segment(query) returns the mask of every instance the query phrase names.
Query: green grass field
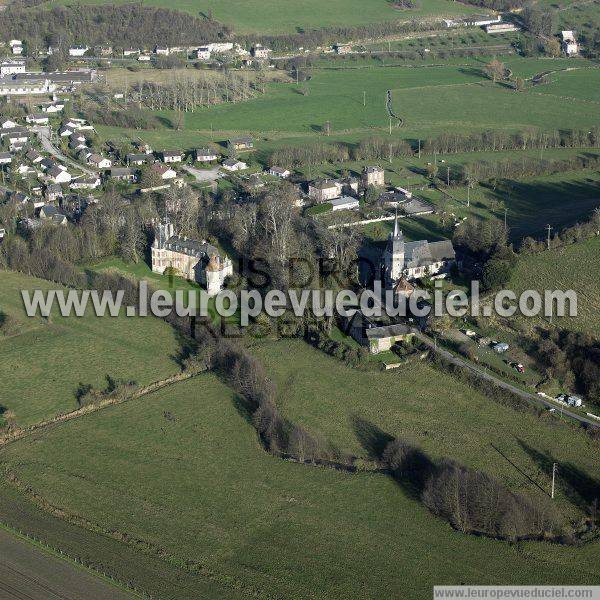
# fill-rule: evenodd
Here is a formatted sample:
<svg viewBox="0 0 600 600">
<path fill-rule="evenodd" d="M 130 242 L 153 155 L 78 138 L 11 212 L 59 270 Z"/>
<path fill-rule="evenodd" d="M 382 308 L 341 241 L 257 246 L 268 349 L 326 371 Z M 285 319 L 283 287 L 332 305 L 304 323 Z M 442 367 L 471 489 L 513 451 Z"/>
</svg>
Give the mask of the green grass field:
<svg viewBox="0 0 600 600">
<path fill-rule="evenodd" d="M 368 422 L 392 436 L 411 439 L 433 456 L 449 456 L 472 467 L 493 474 L 513 489 L 535 491 L 535 487 L 495 450 L 495 445 L 523 471 L 533 476 L 536 483 L 547 489 L 548 477 L 524 447 L 534 448 L 539 453 L 555 456 L 562 463 L 571 463 L 592 476 L 600 476 L 600 467 L 594 457 L 585 455 L 593 446 L 585 436 L 571 431 L 550 421 L 541 421 L 532 415 L 520 413 L 496 403 L 445 374 L 418 360 L 393 371 L 383 372 L 362 372 L 351 369 L 301 341 L 281 341 L 255 345 L 252 350 L 263 362 L 280 389 L 278 402 L 284 415 L 314 431 L 319 431 L 341 449 L 360 456 L 368 455 L 361 441 L 361 422 Z M 281 361 L 280 356 L 294 356 L 294 361 Z"/>
<path fill-rule="evenodd" d="M 48 289 L 61 289 L 56 284 L 11 272 L 0 271 L 0 310 L 17 319 L 22 326 L 18 335 L 0 338 L 0 379 L 2 383 L 1 406 L 14 412 L 17 425 L 26 426 L 78 407 L 75 394 L 80 383 L 105 388 L 107 375 L 117 379 L 135 380 L 140 385 L 164 378 L 180 370 L 176 361 L 179 345 L 171 328 L 156 318 L 95 317 L 89 310 L 85 317 L 61 317 L 56 307 L 49 321 L 42 318 L 28 318 L 24 311 L 20 290 Z"/>
<path fill-rule="evenodd" d="M 573 290 L 578 294 L 578 317 L 554 317 L 553 324 L 558 327 L 588 332 L 600 336 L 600 300 L 597 292 L 600 287 L 600 238 L 593 239 L 539 254 L 521 257 L 510 283 L 511 288 L 519 293 L 527 289 L 533 289 L 541 291 L 548 289 Z M 548 319 L 544 319 L 544 326 L 549 327 Z"/>
<path fill-rule="evenodd" d="M 272 34 L 293 33 L 299 30 L 343 26 L 352 26 L 397 20 L 410 20 L 416 18 L 441 18 L 477 13 L 477 8 L 447 0 L 421 0 L 414 10 L 396 10 L 388 0 L 336 0 L 326 3 L 315 0 L 309 0 L 299 3 L 288 0 L 177 0 L 169 4 L 162 0 L 144 0 L 143 4 L 185 11 L 195 16 L 212 14 L 213 18 L 232 27 L 237 34 Z M 105 4 L 105 0 L 84 0 L 83 4 Z M 61 0 L 61 4 L 69 5 L 73 0 Z M 212 40 L 197 40 L 200 42 Z"/>
<path fill-rule="evenodd" d="M 285 462 L 262 451 L 253 430 L 238 411 L 232 393 L 211 375 L 204 375 L 141 399 L 107 409 L 15 443 L 2 451 L 3 464 L 47 501 L 69 514 L 87 517 L 98 529 L 127 535 L 133 546 L 165 561 L 153 572 L 156 579 L 187 563 L 206 584 L 193 597 L 220 597 L 206 589 L 208 582 L 220 586 L 222 597 L 300 598 L 395 597 L 418 600 L 430 596 L 433 584 L 553 583 L 592 584 L 600 582 L 596 543 L 577 548 L 535 543 L 508 544 L 456 533 L 384 475 L 363 473 L 353 475 Z M 502 463 L 489 446 L 490 440 L 508 452 L 515 444 L 503 419 L 514 419 L 467 392 L 473 406 L 450 395 L 458 389 L 450 382 L 447 396 L 435 398 L 440 389 L 411 399 L 409 391 L 419 373 L 397 372 L 374 383 L 296 341 L 262 350 L 269 361 L 292 349 L 300 361 L 290 372 L 274 367 L 274 377 L 292 386 L 283 400 L 286 413 L 304 414 L 303 422 L 313 419 L 297 404 L 299 392 L 306 397 L 303 407 L 330 420 L 332 432 L 356 445 L 347 421 L 354 412 L 396 434 L 414 429 L 424 446 L 450 438 L 456 427 L 464 433 L 451 443 L 457 449 L 462 441 L 482 455 L 472 461 Z M 533 432 L 520 426 L 518 435 L 539 451 L 557 452 L 578 462 L 594 462 L 583 435 L 567 435 L 569 443 L 558 446 L 564 432 L 537 440 L 538 425 L 532 424 Z M 190 598 L 191 589 L 182 595 L 175 587 L 161 598 Z M 449 420 L 432 414 L 445 401 L 445 415 L 457 408 Z M 484 419 L 489 439 L 477 440 L 483 429 L 470 427 Z M 540 479 L 539 467 L 529 474 Z M 134 582 L 145 573 L 131 573 Z"/>
<path fill-rule="evenodd" d="M 489 81 L 481 73 L 485 60 L 479 66 L 401 67 L 381 67 L 357 71 L 352 69 L 316 70 L 311 80 L 299 86 L 293 83 L 275 83 L 267 85 L 266 93 L 248 101 L 199 109 L 185 115 L 185 129 L 199 131 L 218 130 L 251 131 L 258 135 L 270 133 L 320 134 L 324 124 L 329 120 L 333 132 L 343 133 L 387 130 L 389 120 L 385 107 L 385 92 L 392 89 L 394 112 L 405 119 L 404 128 L 396 130 L 396 135 L 426 134 L 446 130 L 484 129 L 488 128 L 516 130 L 528 126 L 544 128 L 569 127 L 584 127 L 597 123 L 597 106 L 576 98 L 567 102 L 550 94 L 520 93 Z M 586 70 L 587 77 L 597 82 L 600 70 Z M 366 92 L 366 106 L 363 106 L 363 92 Z M 173 117 L 168 111 L 162 116 Z M 298 93 L 301 88 L 306 95 Z"/>
<path fill-rule="evenodd" d="M 579 103 L 587 102 L 598 107 L 600 104 L 600 71 L 596 69 L 579 69 L 575 70 L 567 70 L 551 74 L 549 77 L 549 83 L 537 86 L 530 91 L 560 97 L 567 101 L 575 100 Z"/>
</svg>

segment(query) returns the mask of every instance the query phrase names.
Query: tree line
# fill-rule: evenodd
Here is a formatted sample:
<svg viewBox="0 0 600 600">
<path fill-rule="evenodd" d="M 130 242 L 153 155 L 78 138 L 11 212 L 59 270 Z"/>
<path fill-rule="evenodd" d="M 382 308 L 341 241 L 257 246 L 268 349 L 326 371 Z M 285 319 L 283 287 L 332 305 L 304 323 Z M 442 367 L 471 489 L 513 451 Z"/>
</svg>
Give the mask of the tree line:
<svg viewBox="0 0 600 600">
<path fill-rule="evenodd" d="M 527 539 L 567 541 L 567 527 L 546 497 L 515 493 L 486 473 L 474 470 L 448 458 L 433 461 L 418 447 L 402 439 L 395 439 L 388 443 L 382 455 L 382 463 L 399 484 L 418 495 L 423 504 L 434 514 L 449 522 L 454 528 L 464 533 L 483 535 L 497 539 L 515 541 Z"/>
<path fill-rule="evenodd" d="M 226 102 L 237 102 L 247 100 L 255 96 L 259 81 L 253 81 L 243 74 L 229 71 L 221 73 L 213 72 L 206 76 L 188 76 L 179 74 L 173 75 L 165 82 L 141 81 L 134 83 L 128 91 L 128 95 L 131 101 L 144 106 L 152 110 L 177 110 L 185 112 L 192 112 L 197 108 L 203 106 L 209 106 Z"/>
<path fill-rule="evenodd" d="M 419 150 L 427 154 L 445 154 L 479 152 L 560 148 L 577 148 L 598 147 L 600 143 L 600 127 L 595 126 L 584 129 L 541 131 L 527 127 L 516 133 L 493 130 L 468 134 L 448 132 L 422 140 L 410 139 L 393 139 L 380 136 L 371 136 L 352 146 L 340 143 L 319 143 L 311 145 L 281 147 L 273 152 L 270 157 L 270 164 L 293 168 L 299 168 L 326 163 L 342 162 L 351 158 L 355 160 L 386 160 L 418 154 Z"/>
<path fill-rule="evenodd" d="M 476 182 L 498 179 L 519 179 L 585 169 L 597 169 L 600 165 L 600 154 L 587 153 L 582 155 L 574 156 L 563 159 L 546 159 L 535 157 L 508 158 L 497 161 L 479 161 L 462 165 L 450 171 L 450 182 L 462 185 L 472 185 Z M 442 181 L 446 182 L 446 174 L 442 172 L 438 176 Z"/>
<path fill-rule="evenodd" d="M 532 149 L 565 148 L 596 147 L 600 144 L 600 127 L 594 126 L 589 128 L 576 130 L 562 130 L 542 131 L 531 128 L 525 128 L 516 133 L 494 130 L 466 134 L 450 132 L 443 133 L 435 137 L 427 138 L 422 144 L 422 150 L 429 154 L 445 154 L 490 151 L 525 150 Z"/>
</svg>

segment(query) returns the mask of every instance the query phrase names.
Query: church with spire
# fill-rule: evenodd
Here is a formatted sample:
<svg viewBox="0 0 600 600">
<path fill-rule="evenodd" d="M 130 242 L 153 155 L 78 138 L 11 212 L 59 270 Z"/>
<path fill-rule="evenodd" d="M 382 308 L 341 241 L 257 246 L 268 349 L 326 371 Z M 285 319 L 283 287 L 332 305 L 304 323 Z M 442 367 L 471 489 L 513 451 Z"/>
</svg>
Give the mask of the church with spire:
<svg viewBox="0 0 600 600">
<path fill-rule="evenodd" d="M 400 293 L 410 293 L 414 288 L 410 281 L 424 277 L 442 277 L 448 272 L 456 260 L 454 248 L 450 240 L 431 242 L 425 240 L 415 241 L 405 241 L 403 234 L 399 226 L 398 216 L 396 213 L 393 230 L 389 236 L 386 248 L 382 256 L 381 263 L 382 278 L 386 289 L 395 289 Z"/>
</svg>

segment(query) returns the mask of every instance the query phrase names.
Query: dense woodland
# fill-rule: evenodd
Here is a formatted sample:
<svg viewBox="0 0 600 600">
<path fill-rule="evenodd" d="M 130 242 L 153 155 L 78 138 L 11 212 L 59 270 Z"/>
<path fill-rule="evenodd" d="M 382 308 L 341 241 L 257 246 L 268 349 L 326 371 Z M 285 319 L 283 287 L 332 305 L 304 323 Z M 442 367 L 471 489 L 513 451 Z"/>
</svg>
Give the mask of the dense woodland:
<svg viewBox="0 0 600 600">
<path fill-rule="evenodd" d="M 48 46 L 65 48 L 72 44 L 85 44 L 89 46 L 107 44 L 122 48 L 159 45 L 193 45 L 208 41 L 216 41 L 227 38 L 231 35 L 230 29 L 216 21 L 195 17 L 179 11 L 161 8 L 148 7 L 140 4 L 98 5 L 75 5 L 69 7 L 55 6 L 50 9 L 42 8 L 13 8 L 0 12 L 0 30 L 3 40 L 24 39 L 29 52 L 36 49 L 43 50 Z"/>
</svg>

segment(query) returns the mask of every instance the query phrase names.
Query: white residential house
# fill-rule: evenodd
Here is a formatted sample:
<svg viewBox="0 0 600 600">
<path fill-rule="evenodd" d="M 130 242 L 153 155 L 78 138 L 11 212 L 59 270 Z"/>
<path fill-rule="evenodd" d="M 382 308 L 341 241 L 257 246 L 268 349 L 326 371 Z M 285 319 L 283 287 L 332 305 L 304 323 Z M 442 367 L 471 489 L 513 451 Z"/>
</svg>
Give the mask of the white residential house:
<svg viewBox="0 0 600 600">
<path fill-rule="evenodd" d="M 70 185 L 70 189 L 94 189 L 98 188 L 101 184 L 100 176 L 99 178 L 96 174 L 95 176 L 85 176 L 76 178 L 71 181 Z"/>
<path fill-rule="evenodd" d="M 130 48 L 127 48 L 123 49 L 123 55 L 124 57 L 128 57 L 133 56 L 140 53 L 140 50 L 138 49 Z"/>
<path fill-rule="evenodd" d="M 0 128 L 5 129 L 11 129 L 17 127 L 18 125 L 16 122 L 10 119 L 6 118 L 2 119 L 0 119 Z"/>
<path fill-rule="evenodd" d="M 166 47 L 156 46 L 154 50 L 155 54 L 159 56 L 168 56 L 170 55 L 170 51 L 169 47 Z"/>
<path fill-rule="evenodd" d="M 84 55 L 89 49 L 90 48 L 86 46 L 76 45 L 78 46 L 73 46 L 69 48 L 68 52 L 70 57 L 80 57 Z"/>
<path fill-rule="evenodd" d="M 195 51 L 196 57 L 197 59 L 202 60 L 210 60 L 211 56 L 211 51 L 209 47 L 207 46 L 202 46 Z"/>
<path fill-rule="evenodd" d="M 281 167 L 274 166 L 269 168 L 268 172 L 270 175 L 284 179 L 288 178 L 291 174 L 291 172 L 290 171 L 286 169 Z"/>
<path fill-rule="evenodd" d="M 213 150 L 209 148 L 197 148 L 194 153 L 195 161 L 200 162 L 210 162 L 218 159 L 218 154 Z"/>
<path fill-rule="evenodd" d="M 60 127 L 58 131 L 58 135 L 61 137 L 67 137 L 72 135 L 76 130 L 75 128 L 66 126 L 67 125 L 64 125 Z"/>
<path fill-rule="evenodd" d="M 222 164 L 222 168 L 232 172 L 246 169 L 248 166 L 246 163 L 232 158 L 230 158 L 225 160 Z"/>
<path fill-rule="evenodd" d="M 41 108 L 42 112 L 50 114 L 54 114 L 60 112 L 64 109 L 64 103 L 62 102 L 57 101 L 50 104 L 42 105 Z"/>
<path fill-rule="evenodd" d="M 182 161 L 182 153 L 179 151 L 164 151 L 160 153 L 161 160 L 165 163 L 178 163 Z"/>
<path fill-rule="evenodd" d="M 14 74 L 19 73 L 26 73 L 26 64 L 24 60 L 15 60 L 13 61 L 3 61 L 0 65 L 0 74 L 1 76 Z"/>
<path fill-rule="evenodd" d="M 17 127 L 13 130 L 5 130 L 5 132 L 0 132 L 0 137 L 2 138 L 6 137 L 10 145 L 11 144 L 23 144 L 27 142 L 29 138 L 29 132 L 24 128 Z"/>
<path fill-rule="evenodd" d="M 332 209 L 333 211 L 344 210 L 353 210 L 359 208 L 359 202 L 356 198 L 349 196 L 343 196 L 331 200 Z"/>
<path fill-rule="evenodd" d="M 92 166 L 98 169 L 106 169 L 112 167 L 112 161 L 109 159 L 98 154 L 92 153 L 87 158 L 87 163 Z"/>
<path fill-rule="evenodd" d="M 133 165 L 140 166 L 146 164 L 151 164 L 155 161 L 153 154 L 149 153 L 133 153 L 127 154 L 126 159 L 128 165 Z"/>
<path fill-rule="evenodd" d="M 26 158 L 34 164 L 37 164 L 41 162 L 44 158 L 42 154 L 41 154 L 36 150 L 32 148 L 27 152 L 26 157 Z"/>
<path fill-rule="evenodd" d="M 124 181 L 132 183 L 137 181 L 137 175 L 135 170 L 131 168 L 127 167 L 113 167 L 110 171 L 109 176 L 111 179 L 115 179 L 120 181 Z"/>
<path fill-rule="evenodd" d="M 60 184 L 65 183 L 69 183 L 72 178 L 67 170 L 56 165 L 47 170 L 47 175 L 51 182 Z"/>
<path fill-rule="evenodd" d="M 36 173 L 34 168 L 24 164 L 20 164 L 17 168 L 16 170 L 19 175 L 27 175 Z"/>
<path fill-rule="evenodd" d="M 0 152 L 0 165 L 2 165 L 11 164 L 13 156 L 10 152 Z"/>
<path fill-rule="evenodd" d="M 176 171 L 172 169 L 165 164 L 157 162 L 152 165 L 151 168 L 154 171 L 164 180 L 174 179 L 177 175 Z"/>
<path fill-rule="evenodd" d="M 140 62 L 150 62 L 151 60 L 151 56 L 146 54 L 140 54 L 138 58 L 136 59 Z"/>
<path fill-rule="evenodd" d="M 39 113 L 33 113 L 35 114 L 30 114 L 26 116 L 26 122 L 30 124 L 43 125 L 47 125 L 49 122 L 49 116 Z"/>
<path fill-rule="evenodd" d="M 12 40 L 11 43 L 11 50 L 13 55 L 18 56 L 22 55 L 23 51 L 23 46 L 21 42 L 16 40 Z M 18 42 L 14 44 L 12 42 Z"/>
<path fill-rule="evenodd" d="M 572 56 L 578 54 L 579 50 L 578 44 L 575 38 L 574 32 L 565 30 L 561 32 L 561 46 L 564 53 L 568 56 Z"/>
</svg>

